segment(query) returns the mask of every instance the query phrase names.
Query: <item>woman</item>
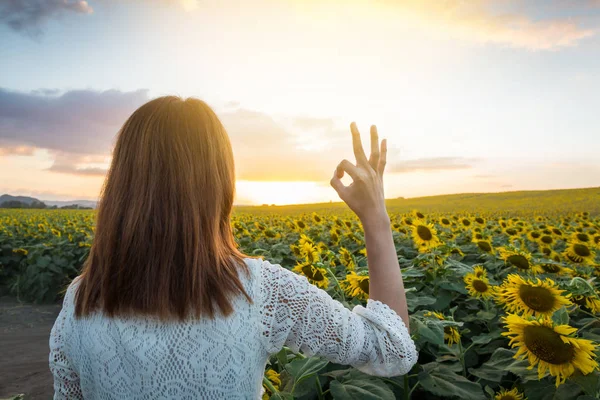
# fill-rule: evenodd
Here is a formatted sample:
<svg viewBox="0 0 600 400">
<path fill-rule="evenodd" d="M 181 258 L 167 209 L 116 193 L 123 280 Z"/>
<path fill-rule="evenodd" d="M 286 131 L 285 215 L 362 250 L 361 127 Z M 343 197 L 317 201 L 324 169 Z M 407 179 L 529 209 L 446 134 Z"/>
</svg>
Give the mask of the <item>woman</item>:
<svg viewBox="0 0 600 400">
<path fill-rule="evenodd" d="M 119 133 L 98 209 L 94 242 L 82 273 L 70 284 L 50 338 L 50 368 L 54 376 L 55 399 L 155 399 L 162 398 L 209 399 L 259 399 L 263 373 L 268 357 L 286 346 L 310 356 L 317 355 L 336 363 L 349 364 L 370 375 L 391 376 L 406 374 L 416 362 L 417 352 L 408 332 L 408 317 L 404 288 L 384 201 L 382 177 L 386 160 L 386 142 L 379 143 L 375 126 L 371 130 L 371 156 L 367 160 L 355 124 L 351 125 L 356 165 L 344 159 L 336 168 L 330 184 L 359 217 L 364 227 L 370 274 L 369 299 L 366 307 L 357 306 L 351 311 L 302 277 L 269 262 L 245 256 L 237 250 L 229 223 L 235 188 L 233 155 L 227 133 L 210 107 L 200 100 L 163 97 L 148 102 L 132 114 Z M 346 172 L 354 181 L 347 187 L 340 181 Z"/>
</svg>

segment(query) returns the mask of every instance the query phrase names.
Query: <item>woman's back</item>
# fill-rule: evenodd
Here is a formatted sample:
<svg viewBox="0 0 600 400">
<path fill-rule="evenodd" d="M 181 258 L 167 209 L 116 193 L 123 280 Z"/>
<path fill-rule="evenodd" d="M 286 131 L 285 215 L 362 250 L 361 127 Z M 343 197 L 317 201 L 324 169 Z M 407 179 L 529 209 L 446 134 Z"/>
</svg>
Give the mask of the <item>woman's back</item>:
<svg viewBox="0 0 600 400">
<path fill-rule="evenodd" d="M 370 374 L 388 376 L 406 373 L 416 361 L 415 347 L 398 315 L 380 302 L 370 301 L 366 308 L 358 305 L 352 312 L 330 297 L 326 292 L 312 285 L 303 277 L 259 259 L 245 258 L 251 275 L 242 278 L 246 291 L 254 301 L 250 304 L 242 295 L 233 301 L 234 312 L 227 317 L 193 319 L 164 323 L 157 318 L 139 317 L 108 317 L 99 312 L 84 318 L 74 318 L 74 295 L 78 285 L 77 279 L 69 286 L 63 307 L 51 334 L 50 366 L 55 376 L 56 398 L 117 399 L 153 399 L 166 398 L 189 399 L 256 399 L 260 397 L 262 376 L 269 355 L 276 353 L 285 345 L 309 355 L 321 355 L 332 361 L 352 365 Z"/>
<path fill-rule="evenodd" d="M 322 356 L 333 362 L 351 365 L 371 375 L 392 376 L 407 373 L 416 361 L 416 349 L 407 330 L 408 314 L 400 269 L 384 201 L 383 190 L 386 144 L 380 144 L 374 126 L 371 133 L 372 155 L 367 161 L 355 125 L 351 127 L 357 164 L 344 160 L 338 166 L 330 183 L 361 220 L 364 228 L 370 274 L 368 307 L 357 306 L 351 311 L 302 277 L 269 262 L 245 257 L 239 250 L 233 236 L 230 220 L 235 190 L 235 172 L 232 149 L 226 131 L 210 107 L 202 101 L 169 96 L 150 101 L 134 112 L 120 130 L 97 212 L 95 236 L 81 275 L 70 286 L 50 337 L 50 367 L 54 375 L 55 399 L 178 399 L 259 398 L 266 360 L 287 344 L 293 351 Z M 355 182 L 347 187 L 340 180 L 347 172 Z"/>
</svg>

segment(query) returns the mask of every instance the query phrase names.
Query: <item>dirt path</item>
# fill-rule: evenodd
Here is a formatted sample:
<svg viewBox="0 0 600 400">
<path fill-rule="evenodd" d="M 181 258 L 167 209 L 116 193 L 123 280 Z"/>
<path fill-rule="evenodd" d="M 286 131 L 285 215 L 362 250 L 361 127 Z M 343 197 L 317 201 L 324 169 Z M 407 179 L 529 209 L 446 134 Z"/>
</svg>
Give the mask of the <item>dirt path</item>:
<svg viewBox="0 0 600 400">
<path fill-rule="evenodd" d="M 17 394 L 24 393 L 26 399 L 51 399 L 53 395 L 53 385 L 52 376 L 48 368 L 49 342 L 50 331 L 60 310 L 61 305 L 39 305 L 21 304 L 13 298 L 0 298 L 0 400 Z"/>
</svg>

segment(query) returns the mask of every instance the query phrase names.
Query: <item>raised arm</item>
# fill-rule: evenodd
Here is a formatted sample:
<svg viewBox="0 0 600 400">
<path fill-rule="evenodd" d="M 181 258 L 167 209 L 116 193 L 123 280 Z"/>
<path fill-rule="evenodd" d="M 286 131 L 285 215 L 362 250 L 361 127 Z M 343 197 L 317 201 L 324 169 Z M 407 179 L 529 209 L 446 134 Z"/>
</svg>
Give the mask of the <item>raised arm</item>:
<svg viewBox="0 0 600 400">
<path fill-rule="evenodd" d="M 330 182 L 341 198 L 356 214 L 361 221 L 364 229 L 369 271 L 369 299 L 380 301 L 387 305 L 401 317 L 408 328 L 409 322 L 404 286 L 390 227 L 390 222 L 384 200 L 383 175 L 386 163 L 387 143 L 385 139 L 381 142 L 380 148 L 377 130 L 375 126 L 371 127 L 371 157 L 367 159 L 361 142 L 360 135 L 355 123 L 351 123 L 351 129 L 356 165 L 345 159 L 339 163 Z M 341 179 L 346 172 L 354 181 L 348 186 L 342 184 Z"/>
<path fill-rule="evenodd" d="M 417 361 L 417 353 L 413 342 L 401 318 L 386 305 L 379 301 L 369 299 L 366 307 L 359 305 L 349 310 L 323 290 L 309 283 L 306 277 L 294 273 L 280 266 L 257 260 L 260 264 L 260 301 L 261 319 L 266 348 L 269 354 L 277 353 L 285 344 L 297 352 L 301 352 L 309 356 L 315 355 L 323 357 L 335 363 L 351 365 L 368 374 L 388 377 L 406 374 Z"/>
</svg>

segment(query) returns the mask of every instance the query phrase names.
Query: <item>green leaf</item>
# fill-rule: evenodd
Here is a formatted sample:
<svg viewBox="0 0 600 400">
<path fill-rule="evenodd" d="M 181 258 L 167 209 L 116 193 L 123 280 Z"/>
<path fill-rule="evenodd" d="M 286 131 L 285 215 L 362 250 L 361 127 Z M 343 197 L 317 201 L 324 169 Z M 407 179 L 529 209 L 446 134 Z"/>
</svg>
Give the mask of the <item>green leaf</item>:
<svg viewBox="0 0 600 400">
<path fill-rule="evenodd" d="M 386 384 L 379 380 L 368 380 L 352 380 L 342 383 L 338 381 L 332 381 L 330 385 L 330 391 L 334 399 L 339 400 L 394 400 L 395 398 L 394 394 L 390 388 Z"/>
<path fill-rule="evenodd" d="M 576 400 L 581 394 L 581 390 L 575 383 L 568 381 L 557 388 L 554 383 L 554 379 L 545 379 L 541 381 L 529 382 L 525 385 L 525 394 L 528 400 Z"/>
<path fill-rule="evenodd" d="M 317 357 L 310 357 L 312 358 L 297 359 L 289 363 L 285 366 L 286 370 L 295 378 L 291 392 L 296 395 L 296 389 L 300 393 L 304 394 L 314 389 L 314 379 L 308 379 L 315 375 L 319 371 L 327 366 L 328 361 Z M 301 382 L 309 380 L 304 384 Z"/>
<path fill-rule="evenodd" d="M 417 295 L 410 293 L 411 294 L 407 294 L 407 302 L 408 308 L 412 311 L 418 307 L 419 306 L 426 306 L 434 304 L 437 301 L 434 297 L 426 295 Z"/>
<path fill-rule="evenodd" d="M 585 394 L 592 396 L 596 395 L 600 389 L 600 375 L 597 370 L 587 375 L 583 375 L 578 372 L 570 377 L 569 380 L 573 382 L 579 386 L 583 390 Z"/>
<path fill-rule="evenodd" d="M 492 310 L 489 311 L 481 310 L 476 313 L 477 318 L 489 321 L 491 321 L 495 319 L 497 314 L 496 311 Z"/>
<path fill-rule="evenodd" d="M 476 377 L 489 381 L 499 383 L 507 372 L 511 372 L 519 376 L 524 380 L 538 380 L 537 370 L 528 370 L 529 363 L 525 360 L 518 360 L 514 359 L 515 351 L 503 348 L 498 348 L 492 355 L 489 360 L 480 367 L 475 369 L 470 369 L 469 372 Z"/>
<path fill-rule="evenodd" d="M 443 337 L 444 333 L 443 328 L 441 324 L 436 323 L 436 321 L 429 321 L 432 323 L 426 324 L 418 319 L 414 319 L 414 322 L 411 323 L 411 329 L 414 325 L 415 330 L 414 332 L 417 336 L 417 340 L 422 343 L 427 343 L 427 342 L 439 345 L 444 345 L 444 339 Z"/>
<path fill-rule="evenodd" d="M 447 368 L 434 363 L 429 364 L 436 364 L 433 368 L 429 368 L 419 373 L 418 378 L 423 389 L 435 395 L 445 397 L 456 397 L 465 400 L 485 400 L 486 398 L 481 386 L 477 383 L 470 381 L 464 377 L 455 373 Z"/>
<path fill-rule="evenodd" d="M 552 315 L 552 319 L 554 323 L 560 325 L 564 325 L 569 324 L 569 316 L 568 311 L 567 311 L 565 306 L 563 306 Z"/>
<path fill-rule="evenodd" d="M 481 335 L 473 337 L 471 339 L 474 344 L 484 345 L 490 342 L 495 338 L 488 334 L 486 335 Z"/>
</svg>

